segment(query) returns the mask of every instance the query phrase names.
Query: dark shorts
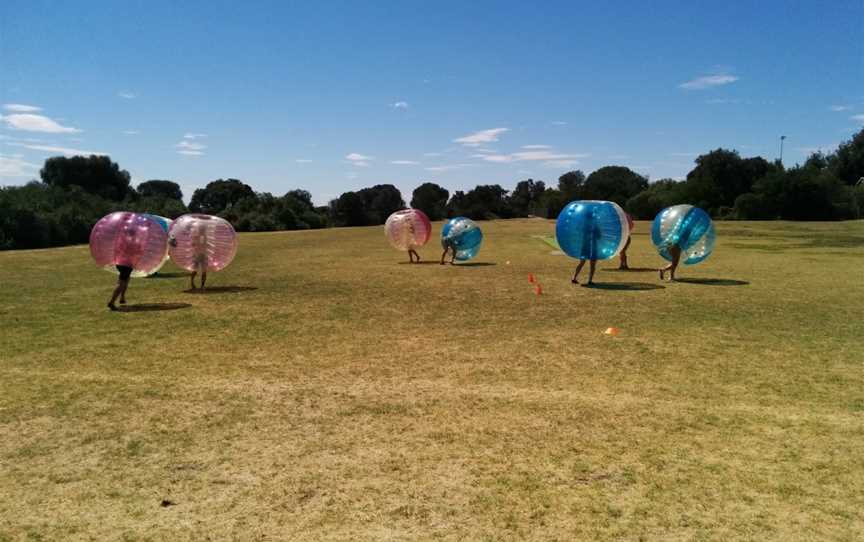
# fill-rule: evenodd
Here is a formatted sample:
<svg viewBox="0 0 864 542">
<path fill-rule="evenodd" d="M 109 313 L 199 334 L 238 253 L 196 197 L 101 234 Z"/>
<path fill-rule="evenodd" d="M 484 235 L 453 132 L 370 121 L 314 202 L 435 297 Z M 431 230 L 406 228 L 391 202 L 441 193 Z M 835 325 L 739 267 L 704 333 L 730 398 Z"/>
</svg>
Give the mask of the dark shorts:
<svg viewBox="0 0 864 542">
<path fill-rule="evenodd" d="M 116 268 L 120 276 L 120 280 L 128 281 L 130 279 L 133 268 L 128 266 L 122 265 L 116 265 Z"/>
</svg>

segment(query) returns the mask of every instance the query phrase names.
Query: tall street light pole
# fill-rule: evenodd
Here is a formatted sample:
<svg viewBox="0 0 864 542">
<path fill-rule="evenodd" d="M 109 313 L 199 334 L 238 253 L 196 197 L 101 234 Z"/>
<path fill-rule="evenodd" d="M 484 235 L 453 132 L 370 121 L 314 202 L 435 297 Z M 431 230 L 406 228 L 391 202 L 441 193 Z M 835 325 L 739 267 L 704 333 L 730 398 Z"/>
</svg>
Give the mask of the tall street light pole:
<svg viewBox="0 0 864 542">
<path fill-rule="evenodd" d="M 782 166 L 783 156 L 783 144 L 786 137 L 785 135 L 781 135 L 780 140 L 780 156 L 779 160 Z"/>
</svg>

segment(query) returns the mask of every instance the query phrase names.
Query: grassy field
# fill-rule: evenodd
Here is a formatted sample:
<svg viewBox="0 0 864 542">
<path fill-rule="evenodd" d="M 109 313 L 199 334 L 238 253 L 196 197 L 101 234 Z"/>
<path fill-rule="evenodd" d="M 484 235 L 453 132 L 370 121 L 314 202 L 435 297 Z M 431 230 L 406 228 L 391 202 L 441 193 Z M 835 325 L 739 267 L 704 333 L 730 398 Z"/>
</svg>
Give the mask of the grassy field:
<svg viewBox="0 0 864 542">
<path fill-rule="evenodd" d="M 648 223 L 638 223 L 631 251 L 632 272 L 612 271 L 612 262 L 600 263 L 597 288 L 574 287 L 568 280 L 574 264 L 541 240 L 555 231 L 552 221 L 516 220 L 481 223 L 486 238 L 479 257 L 469 265 L 440 267 L 437 242 L 421 250 L 427 264 L 410 265 L 386 244 L 381 227 L 241 235 L 238 257 L 227 270 L 209 277 L 214 289 L 205 295 L 187 293 L 188 279 L 171 268 L 164 277 L 132 280 L 129 313 L 110 313 L 105 307 L 115 278 L 93 266 L 86 246 L 0 254 L 0 540 L 336 540 L 813 539 L 862 540 L 864 527 L 864 224 L 719 223 L 716 254 L 700 265 L 680 269 L 681 283 L 659 283 Z M 530 272 L 543 284 L 540 297 L 527 282 Z M 602 334 L 610 325 L 621 329 L 619 337 Z"/>
</svg>

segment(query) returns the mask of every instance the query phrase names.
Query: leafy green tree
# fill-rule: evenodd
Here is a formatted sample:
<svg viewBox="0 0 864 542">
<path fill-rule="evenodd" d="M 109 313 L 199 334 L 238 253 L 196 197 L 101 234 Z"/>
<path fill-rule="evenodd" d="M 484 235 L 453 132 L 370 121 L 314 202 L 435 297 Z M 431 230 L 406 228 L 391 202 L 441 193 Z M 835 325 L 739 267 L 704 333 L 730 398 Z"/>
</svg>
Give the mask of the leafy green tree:
<svg viewBox="0 0 864 542">
<path fill-rule="evenodd" d="M 90 155 L 92 156 L 54 157 L 47 159 L 40 173 L 42 181 L 47 185 L 62 188 L 77 186 L 89 193 L 97 195 L 111 201 L 120 201 L 130 196 L 134 193 L 130 186 L 130 176 L 128 172 L 119 168 L 118 164 L 114 162 L 107 156 Z"/>
<path fill-rule="evenodd" d="M 445 189 L 434 183 L 426 182 L 417 187 L 412 194 L 411 207 L 422 211 L 433 221 L 443 219 L 446 215 L 447 202 L 449 197 L 449 192 Z"/>
<path fill-rule="evenodd" d="M 569 202 L 577 200 L 584 199 L 582 195 L 583 188 L 586 178 L 584 174 L 581 170 L 576 170 L 565 173 L 558 178 L 558 190 L 563 201 L 562 208 Z"/>
<path fill-rule="evenodd" d="M 179 200 L 182 201 L 183 195 L 180 187 L 176 182 L 165 180 L 149 180 L 139 184 L 137 188 L 138 194 L 144 198 L 159 198 Z"/>
<path fill-rule="evenodd" d="M 534 181 L 533 178 L 519 182 L 509 196 L 508 203 L 513 215 L 521 217 L 538 214 L 537 210 L 541 208 L 541 199 L 545 191 L 545 183 L 542 181 Z"/>
<path fill-rule="evenodd" d="M 637 220 L 652 220 L 663 209 L 670 206 L 686 202 L 684 194 L 684 184 L 673 179 L 662 179 L 651 184 L 644 190 L 627 200 L 624 206 L 625 210 Z"/>
<path fill-rule="evenodd" d="M 864 178 L 864 128 L 854 135 L 852 139 L 841 144 L 836 152 L 830 155 L 827 160 L 829 169 L 832 175 L 843 182 L 848 185 L 854 185 L 858 183 L 860 179 Z"/>
<path fill-rule="evenodd" d="M 363 200 L 364 210 L 366 217 L 366 223 L 370 225 L 384 224 L 387 218 L 393 213 L 401 209 L 405 208 L 405 203 L 399 190 L 394 186 L 390 184 L 384 184 L 362 189 L 358 193 Z"/>
<path fill-rule="evenodd" d="M 648 188 L 648 179 L 623 166 L 605 166 L 591 173 L 586 179 L 582 188 L 582 199 L 591 200 L 601 200 L 612 201 L 624 207 L 629 199 Z"/>
<path fill-rule="evenodd" d="M 255 193 L 250 186 L 237 179 L 221 179 L 210 182 L 205 188 L 194 191 L 189 207 L 191 212 L 218 215 L 225 211 L 244 198 L 255 197 Z"/>
</svg>

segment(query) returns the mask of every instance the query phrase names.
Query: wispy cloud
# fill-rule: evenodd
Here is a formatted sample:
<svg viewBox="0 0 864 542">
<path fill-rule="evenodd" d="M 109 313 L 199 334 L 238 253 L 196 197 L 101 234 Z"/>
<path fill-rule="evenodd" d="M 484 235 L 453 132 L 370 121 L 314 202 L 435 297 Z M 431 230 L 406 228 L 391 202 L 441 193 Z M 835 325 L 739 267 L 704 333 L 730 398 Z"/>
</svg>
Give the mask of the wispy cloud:
<svg viewBox="0 0 864 542">
<path fill-rule="evenodd" d="M 295 162 L 299 164 L 311 163 L 313 161 L 310 159 L 296 159 Z"/>
<path fill-rule="evenodd" d="M 0 120 L 4 121 L 8 127 L 15 130 L 51 133 L 78 133 L 83 131 L 76 128 L 64 126 L 46 116 L 34 114 L 25 113 L 0 116 Z"/>
<path fill-rule="evenodd" d="M 520 148 L 525 149 L 548 149 L 552 148 L 552 147 L 548 145 L 533 144 L 531 145 L 524 145 Z"/>
<path fill-rule="evenodd" d="M 74 156 L 79 155 L 83 156 L 96 155 L 106 155 L 107 153 L 97 151 L 83 150 L 59 146 L 51 145 L 32 144 L 11 142 L 6 144 L 8 145 L 25 148 L 27 149 L 52 153 L 62 154 L 68 156 Z"/>
<path fill-rule="evenodd" d="M 722 104 L 739 105 L 741 104 L 748 105 L 752 103 L 751 100 L 744 99 L 722 98 L 707 99 L 706 102 L 708 104 Z"/>
<path fill-rule="evenodd" d="M 715 74 L 696 78 L 679 85 L 679 88 L 687 90 L 698 90 L 731 84 L 739 80 L 739 77 L 726 74 Z"/>
<path fill-rule="evenodd" d="M 509 128 L 494 128 L 476 132 L 453 140 L 455 143 L 459 143 L 465 146 L 476 147 L 486 143 L 497 142 L 499 135 L 509 131 Z"/>
<path fill-rule="evenodd" d="M 205 154 L 203 151 L 208 147 L 201 143 L 195 143 L 188 139 L 183 139 L 174 146 L 177 150 L 178 154 L 189 156 L 201 156 Z"/>
<path fill-rule="evenodd" d="M 564 126 L 568 124 L 566 121 L 552 121 L 551 124 L 555 126 Z"/>
<path fill-rule="evenodd" d="M 478 154 L 471 156 L 487 162 L 498 163 L 508 163 L 530 161 L 541 161 L 545 167 L 568 167 L 578 164 L 578 160 L 590 156 L 590 154 L 584 153 L 577 154 L 573 153 L 557 153 L 546 150 L 534 150 L 507 154 Z"/>
<path fill-rule="evenodd" d="M 834 112 L 840 112 L 847 111 L 852 109 L 852 107 L 848 105 L 831 105 L 829 109 Z"/>
<path fill-rule="evenodd" d="M 409 104 L 407 102 L 403 101 L 398 101 L 393 103 L 389 104 L 391 108 L 399 110 L 406 110 L 409 108 Z"/>
<path fill-rule="evenodd" d="M 861 123 L 864 123 L 864 114 L 860 114 L 850 117 L 851 120 Z"/>
<path fill-rule="evenodd" d="M 355 166 L 362 167 L 367 167 L 371 164 L 368 163 L 374 158 L 356 152 L 352 152 L 345 156 L 345 159 L 350 163 Z"/>
<path fill-rule="evenodd" d="M 138 135 L 140 132 L 137 130 L 125 130 L 123 133 L 123 134 L 128 135 Z"/>
<path fill-rule="evenodd" d="M 199 133 L 187 133 L 183 135 L 183 139 L 194 139 L 203 138 L 207 137 L 207 134 Z"/>
<path fill-rule="evenodd" d="M 423 168 L 427 171 L 436 172 L 442 172 L 454 170 L 464 168 L 470 166 L 467 164 L 455 164 L 453 165 L 448 165 L 434 166 Z"/>
<path fill-rule="evenodd" d="M 118 91 L 118 96 L 125 99 L 133 99 L 137 97 L 137 94 L 134 93 L 129 91 L 120 91 L 119 93 Z"/>
<path fill-rule="evenodd" d="M 8 156 L 0 155 L 0 179 L 5 178 L 13 178 L 30 177 L 36 175 L 40 168 L 38 165 L 27 162 L 18 156 Z"/>
<path fill-rule="evenodd" d="M 35 106 L 20 104 L 4 104 L 3 109 L 14 112 L 19 113 L 31 113 L 41 111 L 43 108 Z"/>
<path fill-rule="evenodd" d="M 419 165 L 419 162 L 415 161 L 407 160 L 394 160 L 389 163 L 396 165 Z"/>
</svg>

